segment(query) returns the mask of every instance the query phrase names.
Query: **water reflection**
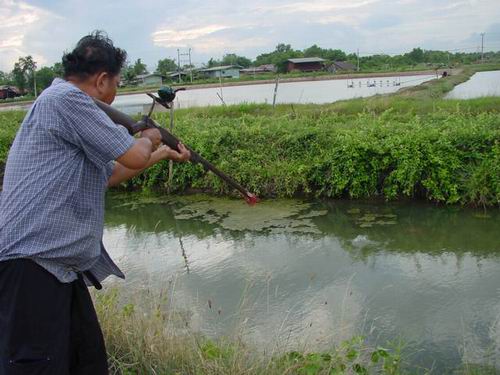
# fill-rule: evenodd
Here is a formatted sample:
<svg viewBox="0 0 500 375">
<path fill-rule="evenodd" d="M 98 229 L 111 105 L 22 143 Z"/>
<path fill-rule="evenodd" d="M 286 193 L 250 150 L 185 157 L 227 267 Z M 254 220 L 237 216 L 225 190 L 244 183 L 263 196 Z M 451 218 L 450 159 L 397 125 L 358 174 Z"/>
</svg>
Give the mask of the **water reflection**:
<svg viewBox="0 0 500 375">
<path fill-rule="evenodd" d="M 228 334 L 238 329 L 248 342 L 263 346 L 279 344 L 281 348 L 325 348 L 332 343 L 362 333 L 373 343 L 402 337 L 412 348 L 412 364 L 443 369 L 458 366 L 464 358 L 477 363 L 491 363 L 500 358 L 499 328 L 500 310 L 500 242 L 497 235 L 500 216 L 497 209 L 490 212 L 416 204 L 377 204 L 369 203 L 280 201 L 287 227 L 293 229 L 293 220 L 309 219 L 316 230 L 312 233 L 272 231 L 273 226 L 254 231 L 243 229 L 237 214 L 230 230 L 222 226 L 239 208 L 239 201 L 197 196 L 195 202 L 208 202 L 212 210 L 200 210 L 200 215 L 173 220 L 187 206 L 191 211 L 202 206 L 188 199 L 149 198 L 149 204 L 141 204 L 141 197 L 127 194 L 109 198 L 106 217 L 105 242 L 127 274 L 127 285 L 132 289 L 143 286 L 160 289 L 172 285 L 177 305 L 189 312 L 189 325 L 209 335 Z M 381 224 L 375 221 L 390 221 L 395 223 Z M 262 221 L 270 222 L 268 214 Z M 302 207 L 296 212 L 290 207 Z"/>
<path fill-rule="evenodd" d="M 451 92 L 446 95 L 446 99 L 470 99 L 491 96 L 500 96 L 500 71 L 492 71 L 488 72 L 480 72 L 475 74 L 467 81 L 455 87 Z"/>
</svg>

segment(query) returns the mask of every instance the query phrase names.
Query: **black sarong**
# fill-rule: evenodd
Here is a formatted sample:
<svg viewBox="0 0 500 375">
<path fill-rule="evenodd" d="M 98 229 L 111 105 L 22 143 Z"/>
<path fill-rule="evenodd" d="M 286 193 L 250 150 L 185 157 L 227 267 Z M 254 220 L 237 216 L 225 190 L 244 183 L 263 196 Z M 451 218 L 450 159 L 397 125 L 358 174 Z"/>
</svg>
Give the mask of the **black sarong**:
<svg viewBox="0 0 500 375">
<path fill-rule="evenodd" d="M 106 351 L 102 334 L 90 295 L 82 277 L 71 283 L 61 283 L 50 273 L 27 258 L 0 262 L 0 375 L 88 375 L 103 375 L 108 374 Z"/>
</svg>

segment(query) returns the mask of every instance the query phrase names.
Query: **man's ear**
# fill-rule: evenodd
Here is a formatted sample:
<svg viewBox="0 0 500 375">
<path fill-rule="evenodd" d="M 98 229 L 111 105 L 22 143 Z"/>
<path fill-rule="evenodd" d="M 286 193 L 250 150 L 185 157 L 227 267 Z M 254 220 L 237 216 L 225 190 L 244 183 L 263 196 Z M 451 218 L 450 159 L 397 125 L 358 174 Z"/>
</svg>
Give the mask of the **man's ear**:
<svg viewBox="0 0 500 375">
<path fill-rule="evenodd" d="M 95 85 L 97 90 L 99 94 L 102 94 L 106 89 L 106 81 L 109 77 L 109 74 L 106 72 L 100 72 L 102 73 L 98 73 L 95 81 Z"/>
</svg>

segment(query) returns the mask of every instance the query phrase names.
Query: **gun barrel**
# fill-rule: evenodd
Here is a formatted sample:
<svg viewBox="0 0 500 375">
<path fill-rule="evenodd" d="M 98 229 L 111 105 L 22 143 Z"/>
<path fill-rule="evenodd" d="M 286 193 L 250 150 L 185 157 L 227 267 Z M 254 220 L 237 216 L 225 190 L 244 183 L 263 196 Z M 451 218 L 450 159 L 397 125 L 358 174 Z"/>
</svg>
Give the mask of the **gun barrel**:
<svg viewBox="0 0 500 375">
<path fill-rule="evenodd" d="M 131 117 L 107 104 L 99 100 L 94 98 L 96 105 L 107 114 L 109 118 L 115 123 L 126 127 L 130 134 L 132 135 L 147 128 L 157 128 L 160 132 L 162 136 L 162 143 L 179 152 L 178 145 L 181 141 L 167 130 L 161 127 L 153 120 L 145 115 L 140 122 L 135 122 Z M 248 204 L 254 204 L 258 202 L 258 198 L 243 187 L 232 178 L 220 170 L 187 145 L 185 145 L 191 154 L 190 162 L 202 164 L 205 169 L 209 170 L 220 178 L 232 187 L 240 192 Z"/>
</svg>

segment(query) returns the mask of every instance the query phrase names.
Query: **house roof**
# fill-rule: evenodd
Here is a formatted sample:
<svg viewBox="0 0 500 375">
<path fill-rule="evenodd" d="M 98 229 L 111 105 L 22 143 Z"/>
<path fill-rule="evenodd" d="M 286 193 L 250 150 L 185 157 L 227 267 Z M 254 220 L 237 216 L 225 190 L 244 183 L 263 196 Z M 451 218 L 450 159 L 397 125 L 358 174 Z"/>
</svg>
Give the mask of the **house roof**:
<svg viewBox="0 0 500 375">
<path fill-rule="evenodd" d="M 237 65 L 227 65 L 225 66 L 219 66 L 210 68 L 202 69 L 198 70 L 201 72 L 207 72 L 223 70 L 235 69 L 239 69 L 242 68 L 241 66 Z"/>
<path fill-rule="evenodd" d="M 174 72 L 169 72 L 166 74 L 170 77 L 178 77 L 179 75 L 183 76 L 187 76 L 188 74 L 188 73 L 183 71 L 177 72 L 179 71 L 172 71 Z"/>
<path fill-rule="evenodd" d="M 317 57 L 310 57 L 306 58 L 294 58 L 286 60 L 295 64 L 305 63 L 320 62 L 324 62 L 327 60 Z"/>
<path fill-rule="evenodd" d="M 164 77 L 163 75 L 156 73 L 150 73 L 146 74 L 138 75 L 135 77 L 138 79 L 143 79 L 154 76 L 163 77 Z"/>
<path fill-rule="evenodd" d="M 354 65 L 348 62 L 342 61 L 336 61 L 332 63 L 334 65 L 340 69 L 347 70 L 355 70 L 356 68 Z"/>
<path fill-rule="evenodd" d="M 20 91 L 17 87 L 8 85 L 2 85 L 4 86 L 0 86 L 0 90 L 9 90 L 15 92 L 19 94 L 20 92 Z"/>
</svg>

